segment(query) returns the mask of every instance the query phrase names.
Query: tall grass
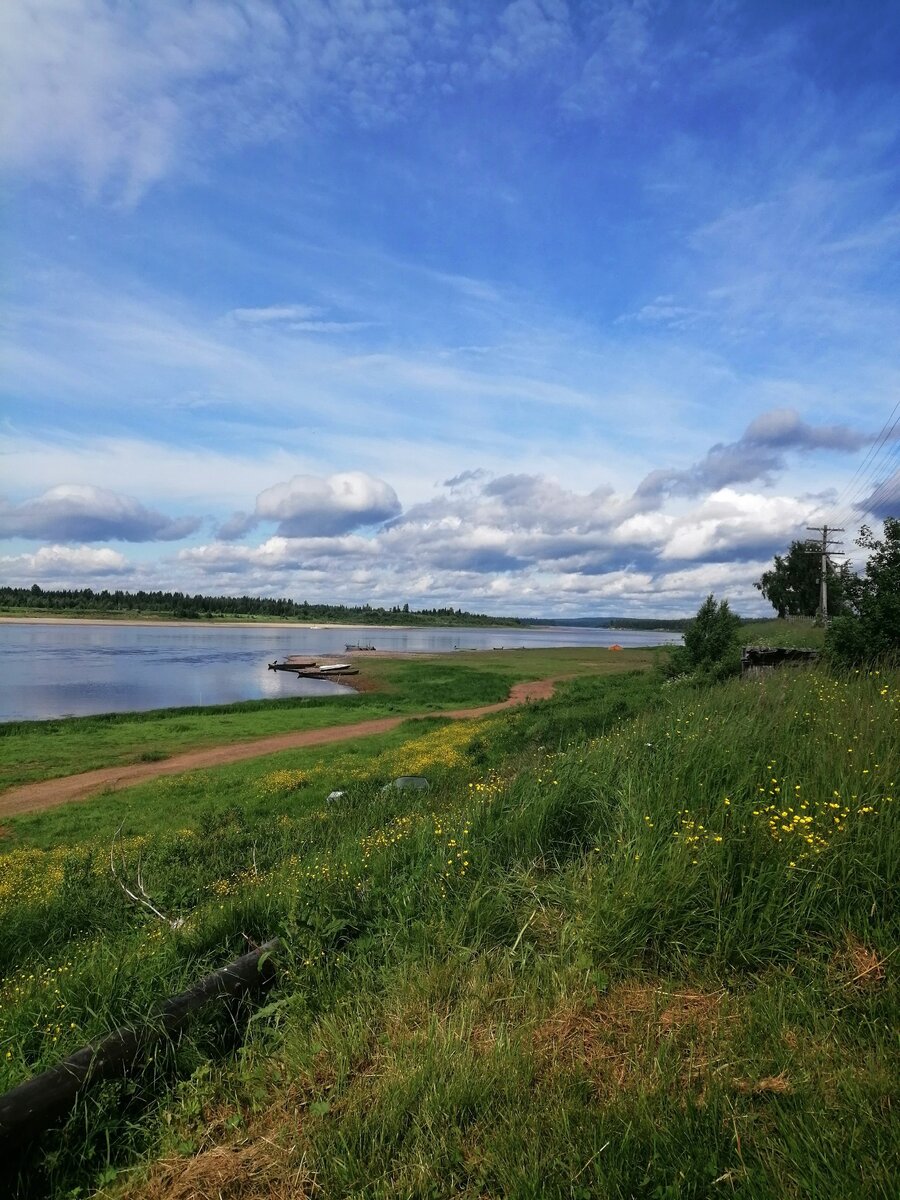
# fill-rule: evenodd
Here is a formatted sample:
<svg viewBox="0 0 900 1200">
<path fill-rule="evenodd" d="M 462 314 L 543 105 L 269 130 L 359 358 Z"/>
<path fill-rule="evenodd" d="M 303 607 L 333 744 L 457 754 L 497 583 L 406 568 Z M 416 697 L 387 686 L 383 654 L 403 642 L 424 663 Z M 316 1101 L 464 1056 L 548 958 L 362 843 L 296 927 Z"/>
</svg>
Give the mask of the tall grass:
<svg viewBox="0 0 900 1200">
<path fill-rule="evenodd" d="M 9 967 L 0 1017 L 0 1056 L 8 1084 L 132 1014 L 252 938 L 283 935 L 278 987 L 235 1049 L 213 1052 L 228 1026 L 213 1015 L 135 1085 L 123 1117 L 121 1087 L 101 1092 L 47 1144 L 31 1174 L 33 1190 L 92 1186 L 145 1154 L 161 1162 L 123 1186 L 134 1194 L 293 1194 L 399 1196 L 715 1196 L 889 1196 L 899 1155 L 887 1116 L 896 1096 L 896 988 L 898 825 L 894 790 L 900 767 L 898 676 L 784 673 L 759 684 L 730 683 L 705 692 L 628 680 L 573 685 L 554 702 L 469 727 L 438 725 L 416 738 L 335 770 L 346 797 L 325 806 L 326 760 L 315 778 L 282 762 L 269 786 L 291 788 L 292 810 L 266 816 L 225 806 L 199 823 L 126 840 L 126 865 L 141 863 L 160 906 L 189 920 L 176 934 L 129 906 L 108 877 L 108 841 L 7 855 L 2 952 Z M 380 790 L 384 780 L 413 768 L 434 781 L 428 794 Z"/>
</svg>

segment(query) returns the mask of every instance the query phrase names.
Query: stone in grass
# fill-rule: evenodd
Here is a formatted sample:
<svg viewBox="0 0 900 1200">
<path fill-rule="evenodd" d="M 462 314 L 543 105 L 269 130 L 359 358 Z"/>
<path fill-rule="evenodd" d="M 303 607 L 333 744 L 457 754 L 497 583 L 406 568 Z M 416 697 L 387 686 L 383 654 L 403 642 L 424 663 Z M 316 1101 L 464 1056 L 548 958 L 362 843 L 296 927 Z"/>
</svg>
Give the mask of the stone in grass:
<svg viewBox="0 0 900 1200">
<path fill-rule="evenodd" d="M 426 777 L 419 776 L 401 776 L 386 785 L 380 791 L 384 793 L 394 790 L 420 790 L 425 791 L 430 790 L 430 784 Z"/>
<path fill-rule="evenodd" d="M 326 798 L 326 803 L 331 804 L 336 803 L 346 795 L 345 790 L 333 790 Z"/>
</svg>

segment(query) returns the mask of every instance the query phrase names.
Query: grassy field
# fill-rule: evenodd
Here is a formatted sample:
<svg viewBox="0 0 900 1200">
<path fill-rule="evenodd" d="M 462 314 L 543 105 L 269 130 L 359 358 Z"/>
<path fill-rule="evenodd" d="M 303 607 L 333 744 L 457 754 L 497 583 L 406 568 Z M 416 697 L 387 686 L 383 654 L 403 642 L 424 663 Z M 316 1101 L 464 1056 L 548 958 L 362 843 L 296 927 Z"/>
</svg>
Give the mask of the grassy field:
<svg viewBox="0 0 900 1200">
<path fill-rule="evenodd" d="M 220 769 L 13 822 L 0 877 L 0 1087 L 10 1086 L 242 951 L 249 938 L 283 937 L 276 988 L 244 1013 L 210 1012 L 130 1083 L 101 1086 L 24 1160 L 23 1195 L 127 1197 L 569 1197 L 893 1197 L 900 1164 L 895 1118 L 898 1086 L 896 966 L 900 677 L 787 672 L 750 685 L 736 681 L 702 692 L 643 673 L 571 680 L 552 701 L 476 722 L 421 721 L 383 740 Z M 131 880 L 139 869 L 156 904 L 185 923 L 177 932 L 127 901 L 109 874 L 110 842 L 122 823 L 118 870 Z M 395 774 L 423 772 L 433 783 L 426 794 L 380 790 Z M 324 803 L 332 786 L 346 789 L 337 805 Z"/>
<path fill-rule="evenodd" d="M 103 767 L 163 759 L 181 751 L 245 740 L 296 729 L 316 729 L 393 714 L 438 712 L 443 709 L 490 704 L 505 699 L 513 682 L 571 675 L 628 671 L 652 664 L 658 652 L 645 649 L 614 652 L 600 648 L 579 648 L 468 653 L 400 659 L 372 658 L 361 661 L 361 677 L 369 691 L 335 698 L 255 701 L 215 707 L 166 709 L 147 712 L 0 724 L 0 790 L 20 784 Z"/>
<path fill-rule="evenodd" d="M 763 645 L 783 647 L 804 647 L 820 649 L 824 646 L 825 627 L 808 623 L 775 618 L 768 620 L 748 623 L 741 626 L 740 637 L 744 645 Z"/>
</svg>

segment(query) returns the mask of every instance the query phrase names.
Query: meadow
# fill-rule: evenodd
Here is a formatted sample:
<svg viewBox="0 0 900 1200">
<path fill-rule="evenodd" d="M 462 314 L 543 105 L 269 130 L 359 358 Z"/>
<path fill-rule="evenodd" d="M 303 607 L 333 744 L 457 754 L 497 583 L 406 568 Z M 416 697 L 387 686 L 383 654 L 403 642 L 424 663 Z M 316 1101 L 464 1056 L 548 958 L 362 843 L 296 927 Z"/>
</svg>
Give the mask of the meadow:
<svg viewBox="0 0 900 1200">
<path fill-rule="evenodd" d="M 411 722 L 381 741 L 289 754 L 176 778 L 12 822 L 0 873 L 0 1086 L 5 1089 L 123 1021 L 148 1015 L 157 1001 L 257 942 L 280 935 L 276 986 L 256 1004 L 207 1012 L 133 1078 L 86 1093 L 72 1117 L 18 1161 L 22 1194 L 121 1197 L 267 1196 L 478 1197 L 890 1197 L 898 1174 L 896 984 L 900 677 L 895 671 L 834 677 L 822 669 L 700 690 L 644 672 L 572 679 L 550 701 L 473 722 Z M 141 878 L 169 925 L 127 900 L 110 872 L 111 852 L 122 879 Z M 383 790 L 397 774 L 427 775 L 429 792 Z"/>
<path fill-rule="evenodd" d="M 184 751 L 301 729 L 316 729 L 392 715 L 433 712 L 465 706 L 488 705 L 505 699 L 512 685 L 520 681 L 589 674 L 614 674 L 650 666 L 659 655 L 655 649 L 632 649 L 614 653 L 604 648 L 588 647 L 446 654 L 405 658 L 363 657 L 357 683 L 362 691 L 337 697 L 253 701 L 212 707 L 168 709 L 51 720 L 0 723 L 0 789 L 102 767 L 157 761 Z"/>
</svg>

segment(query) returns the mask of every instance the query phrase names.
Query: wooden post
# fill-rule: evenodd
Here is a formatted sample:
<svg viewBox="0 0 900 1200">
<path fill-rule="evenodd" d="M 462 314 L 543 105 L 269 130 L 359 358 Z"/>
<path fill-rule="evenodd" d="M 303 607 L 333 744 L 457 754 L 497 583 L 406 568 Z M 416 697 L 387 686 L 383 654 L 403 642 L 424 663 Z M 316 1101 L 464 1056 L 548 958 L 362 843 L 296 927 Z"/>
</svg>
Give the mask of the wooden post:
<svg viewBox="0 0 900 1200">
<path fill-rule="evenodd" d="M 126 1073 L 134 1067 L 153 1043 L 177 1030 L 192 1012 L 219 997 L 237 997 L 272 978 L 272 970 L 267 964 L 269 954 L 281 944 L 275 939 L 206 976 L 186 991 L 167 1000 L 153 1019 L 142 1025 L 121 1027 L 97 1043 L 83 1048 L 53 1067 L 13 1088 L 0 1097 L 0 1141 L 7 1143 L 30 1136 L 45 1129 L 74 1103 L 80 1091 L 96 1080 Z"/>
</svg>

